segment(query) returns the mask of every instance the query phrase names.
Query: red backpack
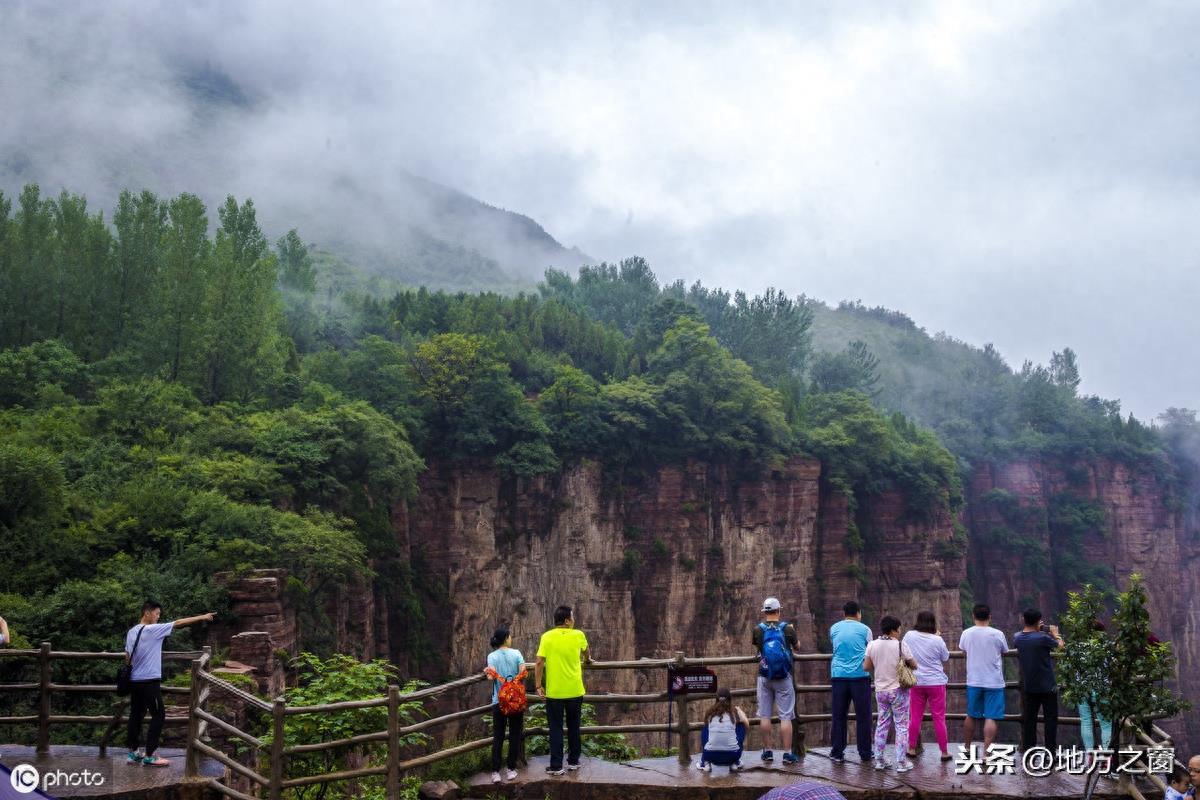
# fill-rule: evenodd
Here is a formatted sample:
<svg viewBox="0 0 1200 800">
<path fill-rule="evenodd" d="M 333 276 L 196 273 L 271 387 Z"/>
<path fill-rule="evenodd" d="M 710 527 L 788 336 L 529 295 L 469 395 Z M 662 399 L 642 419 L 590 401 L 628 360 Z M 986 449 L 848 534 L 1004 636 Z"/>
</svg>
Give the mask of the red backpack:
<svg viewBox="0 0 1200 800">
<path fill-rule="evenodd" d="M 490 678 L 501 682 L 498 692 L 498 704 L 501 713 L 506 716 L 523 713 L 527 708 L 528 702 L 524 683 L 527 673 L 524 668 L 511 680 L 504 679 L 493 667 L 489 666 L 484 671 Z"/>
</svg>

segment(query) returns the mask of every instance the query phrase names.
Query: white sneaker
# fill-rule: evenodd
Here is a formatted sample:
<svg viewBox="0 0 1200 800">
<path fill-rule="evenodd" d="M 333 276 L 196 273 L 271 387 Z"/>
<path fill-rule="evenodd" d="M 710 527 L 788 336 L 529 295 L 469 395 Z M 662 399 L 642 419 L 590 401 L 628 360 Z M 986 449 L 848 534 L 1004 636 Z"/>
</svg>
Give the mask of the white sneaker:
<svg viewBox="0 0 1200 800">
<path fill-rule="evenodd" d="M 880 758 L 876 758 L 873 762 L 874 768 L 877 770 L 884 770 L 887 768 L 887 764 L 885 760 Z"/>
<path fill-rule="evenodd" d="M 568 763 L 565 768 L 569 771 L 575 771 L 580 769 L 581 765 L 577 763 L 573 764 Z"/>
<path fill-rule="evenodd" d="M 744 768 L 741 762 L 739 761 L 734 763 L 734 764 L 730 766 L 730 771 L 735 772 L 743 770 Z"/>
<path fill-rule="evenodd" d="M 496 784 L 501 783 L 502 779 L 499 772 L 493 772 L 491 775 L 491 779 L 492 783 Z"/>
<path fill-rule="evenodd" d="M 701 771 L 706 772 L 711 772 L 711 764 L 706 763 L 702 762 L 696 762 L 696 768 Z"/>
<path fill-rule="evenodd" d="M 914 763 L 906 759 L 896 765 L 896 772 L 901 773 L 906 772 L 912 770 L 914 767 Z"/>
<path fill-rule="evenodd" d="M 515 770 L 511 769 L 507 769 L 504 775 L 505 780 L 511 781 L 517 778 L 518 774 Z"/>
</svg>

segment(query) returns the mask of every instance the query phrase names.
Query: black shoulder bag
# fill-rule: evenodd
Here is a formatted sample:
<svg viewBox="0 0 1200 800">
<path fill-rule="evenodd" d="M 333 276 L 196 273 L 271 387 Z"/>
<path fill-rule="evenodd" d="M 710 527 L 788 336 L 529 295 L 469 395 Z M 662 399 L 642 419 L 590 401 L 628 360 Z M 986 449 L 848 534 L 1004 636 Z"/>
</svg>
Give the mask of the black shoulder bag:
<svg viewBox="0 0 1200 800">
<path fill-rule="evenodd" d="M 127 696 L 131 694 L 131 682 L 132 660 L 136 652 L 143 631 L 145 626 L 143 625 L 135 638 L 135 643 L 132 652 L 128 654 L 124 662 L 117 670 L 116 679 L 116 694 L 119 696 Z"/>
</svg>

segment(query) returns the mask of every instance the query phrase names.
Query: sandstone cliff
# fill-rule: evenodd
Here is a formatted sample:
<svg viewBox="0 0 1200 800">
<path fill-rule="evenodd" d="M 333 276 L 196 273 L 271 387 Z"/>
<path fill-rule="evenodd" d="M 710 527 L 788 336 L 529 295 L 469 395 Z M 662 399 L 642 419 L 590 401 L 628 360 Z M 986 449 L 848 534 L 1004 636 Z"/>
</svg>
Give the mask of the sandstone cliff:
<svg viewBox="0 0 1200 800">
<path fill-rule="evenodd" d="M 1130 572 L 1146 575 L 1153 629 L 1161 638 L 1172 641 L 1179 661 L 1179 689 L 1186 698 L 1200 695 L 1200 601 L 1197 596 L 1200 541 L 1185 526 L 1166 482 L 1149 464 L 1139 469 L 1108 460 L 1062 464 L 1023 459 L 1004 464 L 980 464 L 966 488 L 970 546 L 970 586 L 976 597 L 989 603 L 1008 634 L 1019 627 L 1018 614 L 1029 604 L 1039 605 L 1052 621 L 1065 607 L 1066 593 L 1084 581 L 1122 589 Z M 1200 714 L 1193 712 L 1163 727 L 1191 744 L 1200 741 Z"/>
<path fill-rule="evenodd" d="M 909 519 L 901 496 L 886 494 L 857 516 L 860 543 L 850 532 L 851 511 L 845 497 L 822 489 L 819 462 L 797 457 L 767 475 L 747 479 L 700 464 L 664 469 L 642 480 L 611 483 L 597 466 L 584 464 L 516 488 L 488 468 L 425 473 L 417 501 L 396 515 L 396 532 L 416 567 L 424 614 L 419 647 L 408 649 L 399 643 L 414 639 L 398 619 L 392 657 L 414 673 L 432 678 L 469 673 L 484 665 L 490 631 L 501 621 L 512 621 L 515 646 L 532 659 L 538 638 L 558 604 L 571 604 L 599 659 L 629 659 L 643 656 L 748 654 L 762 599 L 773 594 L 782 600 L 785 618 L 795 623 L 803 651 L 825 647 L 825 633 L 847 599 L 858 598 L 868 609 L 913 618 L 919 609 L 935 608 L 949 637 L 960 629 L 959 585 L 967 574 L 964 548 L 955 544 L 954 520 L 946 512 L 925 520 Z M 665 689 L 665 673 L 592 673 L 589 689 L 648 692 Z M 661 705 L 622 709 L 624 718 L 660 719 L 667 713 Z M 753 686 L 753 669 L 722 670 L 722 681 L 736 686 Z M 828 676 L 823 665 L 812 665 L 801 678 L 813 682 Z M 816 711 L 824 702 L 812 696 L 810 706 Z"/>
<path fill-rule="evenodd" d="M 773 594 L 783 601 L 785 618 L 796 624 L 802 650 L 828 650 L 825 633 L 848 597 L 860 600 L 871 619 L 890 612 L 911 624 L 918 610 L 933 609 L 952 648 L 961 629 L 962 605 L 976 599 L 991 603 L 997 625 L 1011 636 L 1023 606 L 1038 603 L 1052 619 L 1060 613 L 1067 591 L 1085 579 L 1116 586 L 1133 570 L 1148 575 L 1154 626 L 1161 637 L 1174 641 L 1180 660 L 1180 689 L 1189 696 L 1200 686 L 1200 604 L 1194 600 L 1200 546 L 1173 511 L 1169 489 L 1149 466 L 1140 470 L 1109 461 L 1056 465 L 1027 460 L 978 466 L 968 483 L 961 522 L 945 512 L 913 516 L 898 493 L 884 493 L 856 511 L 845 496 L 822 483 L 819 462 L 797 457 L 770 473 L 750 478 L 698 463 L 620 482 L 590 462 L 532 481 L 503 480 L 492 468 L 431 469 L 422 476 L 418 499 L 393 511 L 394 531 L 407 564 L 379 565 L 375 585 L 339 586 L 327 610 L 331 631 L 299 631 L 279 574 L 251 577 L 232 589 L 244 618 L 232 633 L 280 625 L 281 648 L 324 639 L 336 649 L 366 658 L 388 656 L 407 674 L 433 680 L 475 672 L 484 664 L 490 632 L 501 621 L 512 623 L 515 644 L 530 660 L 557 604 L 571 604 L 598 660 L 630 659 L 642 656 L 745 654 L 762 599 Z M 590 673 L 589 688 L 599 691 L 662 691 L 664 671 Z M 628 721 L 663 718 L 666 709 L 658 705 L 609 709 Z M 742 667 L 719 671 L 725 685 L 752 686 L 753 670 Z M 1194 715 L 1169 728 L 1192 742 L 1200 741 L 1200 720 Z M 823 665 L 805 665 L 801 682 L 819 682 L 828 676 Z M 802 708 L 827 711 L 826 698 L 806 695 Z M 961 665 L 953 665 L 952 679 L 962 680 Z"/>
</svg>

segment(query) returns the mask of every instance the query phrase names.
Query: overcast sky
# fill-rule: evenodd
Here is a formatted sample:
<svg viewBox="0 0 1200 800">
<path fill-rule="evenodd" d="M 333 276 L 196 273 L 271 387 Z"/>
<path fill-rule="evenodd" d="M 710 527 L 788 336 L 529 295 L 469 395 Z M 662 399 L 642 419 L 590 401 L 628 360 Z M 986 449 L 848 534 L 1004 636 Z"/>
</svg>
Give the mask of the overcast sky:
<svg viewBox="0 0 1200 800">
<path fill-rule="evenodd" d="M 756 292 L 770 285 L 830 301 L 853 299 L 903 310 L 920 324 L 979 345 L 993 341 L 1014 367 L 1068 345 L 1078 351 L 1086 391 L 1116 399 L 1145 420 L 1168 406 L 1199 407 L 1200 275 L 1200 3 L 1125 3 L 573 3 L 544 3 L 309 3 L 72 3 L 59 5 L 0 2 L 0 171 L 102 197 L 115 186 L 195 191 L 213 199 L 230 192 L 282 207 L 337 174 L 379 183 L 393 169 L 406 169 L 536 219 L 558 240 L 604 260 L 642 254 L 664 280 L 679 277 Z M 224 105 L 198 113 L 195 95 L 215 88 Z M 206 76 L 199 89 L 179 75 Z"/>
</svg>

